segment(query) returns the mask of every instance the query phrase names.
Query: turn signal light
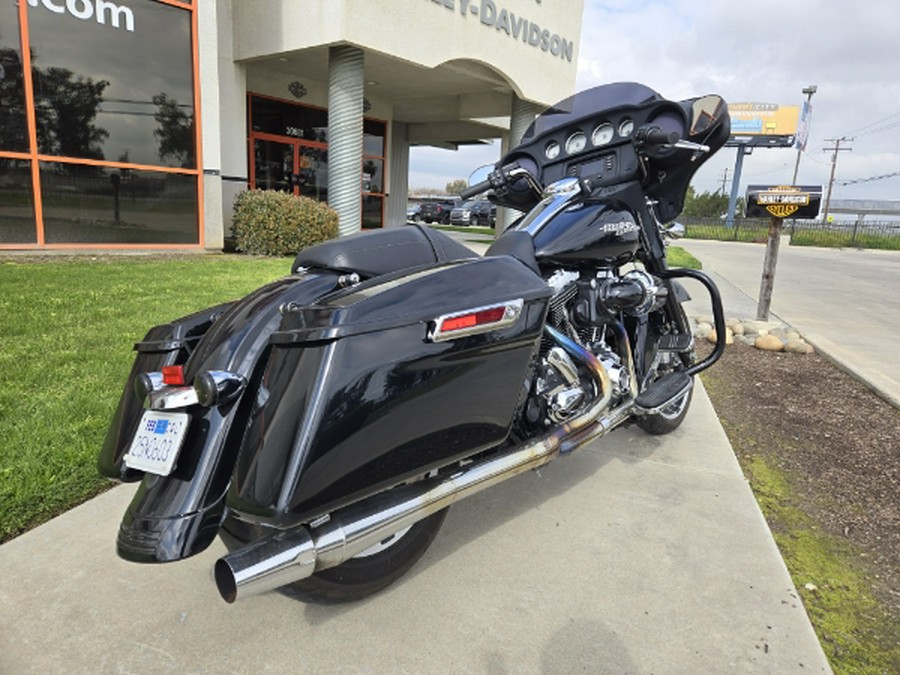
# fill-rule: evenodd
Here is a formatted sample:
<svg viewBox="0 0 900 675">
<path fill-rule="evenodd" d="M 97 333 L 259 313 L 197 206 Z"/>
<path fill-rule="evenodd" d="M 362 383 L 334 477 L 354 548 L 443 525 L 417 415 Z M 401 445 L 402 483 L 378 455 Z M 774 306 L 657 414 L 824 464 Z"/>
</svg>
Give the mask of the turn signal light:
<svg viewBox="0 0 900 675">
<path fill-rule="evenodd" d="M 242 376 L 226 371 L 208 371 L 198 375 L 194 381 L 194 389 L 197 395 L 198 402 L 205 407 L 210 407 L 221 404 L 233 399 L 244 387 L 246 381 Z"/>
<path fill-rule="evenodd" d="M 164 384 L 172 386 L 183 386 L 185 383 L 183 366 L 181 365 L 162 366 L 162 375 Z"/>
</svg>

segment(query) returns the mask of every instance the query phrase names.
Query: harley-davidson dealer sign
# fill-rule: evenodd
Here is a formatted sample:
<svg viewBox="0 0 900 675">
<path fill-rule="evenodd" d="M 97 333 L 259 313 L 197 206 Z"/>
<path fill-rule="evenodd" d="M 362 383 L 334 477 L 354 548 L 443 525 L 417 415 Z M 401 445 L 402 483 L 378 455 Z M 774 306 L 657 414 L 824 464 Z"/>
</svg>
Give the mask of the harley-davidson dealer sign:
<svg viewBox="0 0 900 675">
<path fill-rule="evenodd" d="M 760 217 L 773 216 L 779 218 L 814 219 L 818 216 L 821 202 L 822 186 L 768 186 L 748 185 L 745 202 L 747 217 Z"/>
</svg>

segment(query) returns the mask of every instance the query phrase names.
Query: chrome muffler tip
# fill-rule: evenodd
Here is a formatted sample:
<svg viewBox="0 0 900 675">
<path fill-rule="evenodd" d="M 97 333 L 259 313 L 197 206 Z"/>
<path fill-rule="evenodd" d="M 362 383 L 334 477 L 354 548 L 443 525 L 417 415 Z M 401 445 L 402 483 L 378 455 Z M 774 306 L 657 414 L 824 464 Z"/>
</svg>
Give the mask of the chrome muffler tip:
<svg viewBox="0 0 900 675">
<path fill-rule="evenodd" d="M 305 528 L 294 530 L 279 533 L 252 543 L 217 560 L 214 567 L 214 575 L 217 587 L 222 598 L 229 604 L 249 595 L 266 592 L 309 577 L 316 569 L 316 549 L 313 539 Z"/>
</svg>

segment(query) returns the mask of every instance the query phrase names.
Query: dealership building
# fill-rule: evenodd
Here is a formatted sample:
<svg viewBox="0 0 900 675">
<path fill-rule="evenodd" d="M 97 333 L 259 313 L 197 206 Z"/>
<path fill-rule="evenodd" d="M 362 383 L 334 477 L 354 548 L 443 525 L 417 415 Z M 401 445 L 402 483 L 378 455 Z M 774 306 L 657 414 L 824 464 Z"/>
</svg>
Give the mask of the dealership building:
<svg viewBox="0 0 900 675">
<path fill-rule="evenodd" d="M 504 149 L 516 141 L 539 110 L 574 93 L 583 0 L 329 0 L 0 0 L 0 249 L 175 248 L 221 250 L 229 230 L 233 197 L 247 188 L 282 190 L 327 201 L 339 214 L 341 234 L 402 224 L 405 220 L 410 146 L 451 148 L 500 138 Z"/>
</svg>

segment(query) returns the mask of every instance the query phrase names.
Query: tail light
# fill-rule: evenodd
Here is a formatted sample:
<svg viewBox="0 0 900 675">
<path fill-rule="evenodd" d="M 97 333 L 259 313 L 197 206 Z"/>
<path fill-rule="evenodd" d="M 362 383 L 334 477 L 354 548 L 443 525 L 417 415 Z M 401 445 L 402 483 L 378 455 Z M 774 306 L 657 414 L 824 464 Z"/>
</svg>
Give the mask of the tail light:
<svg viewBox="0 0 900 675">
<path fill-rule="evenodd" d="M 439 342 L 491 331 L 507 327 L 513 324 L 521 314 L 524 302 L 520 299 L 501 304 L 475 308 L 461 312 L 441 316 L 434 320 L 434 328 L 428 337 L 434 342 Z"/>
</svg>

